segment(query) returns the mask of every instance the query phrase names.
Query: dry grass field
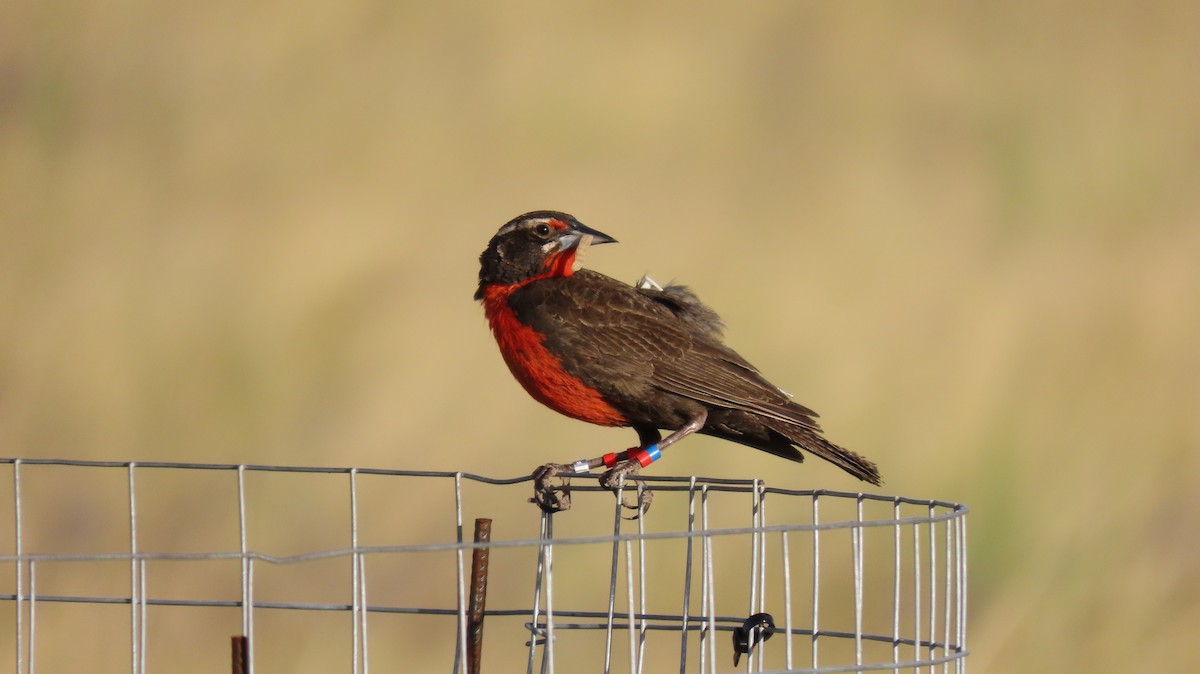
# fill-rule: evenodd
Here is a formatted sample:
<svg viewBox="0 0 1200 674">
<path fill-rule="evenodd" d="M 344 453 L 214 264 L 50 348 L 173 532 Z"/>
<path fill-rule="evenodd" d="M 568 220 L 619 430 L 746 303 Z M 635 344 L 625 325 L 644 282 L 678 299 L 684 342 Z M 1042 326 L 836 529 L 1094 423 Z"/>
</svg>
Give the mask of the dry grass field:
<svg viewBox="0 0 1200 674">
<path fill-rule="evenodd" d="M 1200 662 L 1200 392 L 1200 5 L 1185 2 L 1009 3 L 892 2 L 616 3 L 195 2 L 15 0 L 0 13 L 0 456 L 366 466 L 518 475 L 541 463 L 626 447 L 633 433 L 570 422 L 527 399 L 502 364 L 473 295 L 478 255 L 499 224 L 528 209 L 561 208 L 622 242 L 590 251 L 587 266 L 631 282 L 644 273 L 688 283 L 728 321 L 728 342 L 820 414 L 830 437 L 878 461 L 889 493 L 963 501 L 971 507 L 971 672 L 1198 671 Z M 859 489 L 829 465 L 796 466 L 702 437 L 671 450 L 658 473 L 758 477 L 801 488 Z M 88 537 L 87 491 L 63 490 L 59 536 Z M 187 524 L 178 537 L 204 529 L 204 505 L 183 501 L 160 517 Z M 309 648 L 282 671 L 333 671 Z M 65 671 L 91 671 L 85 645 Z M 307 531 L 298 527 L 280 549 L 302 548 Z M 13 662 L 11 640 L 0 640 L 0 662 Z"/>
</svg>

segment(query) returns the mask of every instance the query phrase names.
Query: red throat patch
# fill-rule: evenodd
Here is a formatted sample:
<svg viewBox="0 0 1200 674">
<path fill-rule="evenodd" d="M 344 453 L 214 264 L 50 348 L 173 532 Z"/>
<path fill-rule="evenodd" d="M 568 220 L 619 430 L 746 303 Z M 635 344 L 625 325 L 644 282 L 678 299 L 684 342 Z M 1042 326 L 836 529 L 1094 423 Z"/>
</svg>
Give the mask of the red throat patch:
<svg viewBox="0 0 1200 674">
<path fill-rule="evenodd" d="M 502 355 L 512 374 L 535 400 L 566 416 L 602 426 L 626 426 L 626 419 L 604 399 L 602 395 L 565 371 L 559 358 L 546 348 L 539 333 L 519 320 L 508 304 L 509 297 L 521 284 L 511 286 L 492 286 L 485 288 L 483 301 L 485 313 Z M 559 258 L 566 258 L 566 273 L 551 274 L 555 276 L 569 276 L 573 254 L 564 254 L 550 261 L 557 266 Z"/>
<path fill-rule="evenodd" d="M 545 265 L 546 273 L 538 278 L 568 277 L 574 274 L 574 263 L 577 250 L 573 248 L 569 250 L 561 252 L 547 259 Z"/>
</svg>

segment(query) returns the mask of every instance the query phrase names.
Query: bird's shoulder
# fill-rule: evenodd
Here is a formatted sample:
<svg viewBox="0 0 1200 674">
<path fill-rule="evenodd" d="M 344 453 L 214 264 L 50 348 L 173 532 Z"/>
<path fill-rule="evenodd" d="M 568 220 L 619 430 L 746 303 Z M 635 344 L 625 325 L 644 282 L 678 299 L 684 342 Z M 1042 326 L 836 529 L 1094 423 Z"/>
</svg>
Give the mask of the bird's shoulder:
<svg viewBox="0 0 1200 674">
<path fill-rule="evenodd" d="M 567 320 L 584 321 L 591 325 L 652 323 L 669 325 L 674 322 L 674 315 L 667 306 L 654 300 L 630 285 L 600 273 L 585 269 L 568 276 L 541 279 L 522 286 L 510 296 L 510 305 L 520 318 L 531 324 L 546 320 Z"/>
<path fill-rule="evenodd" d="M 525 285 L 510 297 L 510 306 L 522 321 L 535 327 L 553 328 L 565 326 L 576 326 L 598 332 L 637 333 L 652 335 L 669 344 L 701 344 L 723 350 L 722 335 L 723 325 L 719 316 L 685 286 L 669 285 L 664 288 L 644 279 L 635 287 L 598 272 L 583 269 L 570 276 L 543 279 Z"/>
</svg>

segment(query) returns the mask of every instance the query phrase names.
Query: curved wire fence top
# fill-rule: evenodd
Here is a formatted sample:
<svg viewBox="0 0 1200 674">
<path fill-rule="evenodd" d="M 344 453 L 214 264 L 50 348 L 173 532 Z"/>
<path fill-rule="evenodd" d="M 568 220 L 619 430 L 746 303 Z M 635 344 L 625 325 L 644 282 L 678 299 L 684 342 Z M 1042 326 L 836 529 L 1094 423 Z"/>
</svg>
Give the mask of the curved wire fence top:
<svg viewBox="0 0 1200 674">
<path fill-rule="evenodd" d="M 229 638 L 236 635 L 235 671 L 414 671 L 489 672 L 966 671 L 967 570 L 965 505 L 942 501 L 837 491 L 792 489 L 759 481 L 646 475 L 625 488 L 654 492 L 652 508 L 638 519 L 588 475 L 572 478 L 573 508 L 550 516 L 528 502 L 531 478 L 495 479 L 470 473 L 228 464 L 0 459 L 10 474 L 0 495 L 0 558 L 12 590 L 0 598 L 12 604 L 0 657 L 17 663 L 17 671 L 221 671 L 230 665 Z"/>
</svg>

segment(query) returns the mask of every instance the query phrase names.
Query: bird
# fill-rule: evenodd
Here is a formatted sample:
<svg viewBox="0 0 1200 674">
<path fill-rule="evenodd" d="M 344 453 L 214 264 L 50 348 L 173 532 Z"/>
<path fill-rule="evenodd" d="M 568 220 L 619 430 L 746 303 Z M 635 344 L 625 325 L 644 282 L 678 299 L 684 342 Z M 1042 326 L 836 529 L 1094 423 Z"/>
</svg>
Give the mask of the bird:
<svg viewBox="0 0 1200 674">
<path fill-rule="evenodd" d="M 516 217 L 501 226 L 482 253 L 475 300 L 481 302 L 487 322 L 510 372 L 532 398 L 562 415 L 601 426 L 632 428 L 638 435 L 638 446 L 569 464 L 548 463 L 534 472 L 535 503 L 550 512 L 569 508 L 569 494 L 555 478 L 606 467 L 600 483 L 616 491 L 623 479 L 660 458 L 664 449 L 693 433 L 717 437 L 796 462 L 804 462 L 803 450 L 829 462 L 866 483 L 881 485 L 880 471 L 873 462 L 824 438 L 816 413 L 767 380 L 757 368 L 723 342 L 723 321 L 686 286 L 671 283 L 664 287 L 645 276 L 634 286 L 581 266 L 583 254 L 592 246 L 617 241 L 562 211 L 535 210 Z M 645 510 L 648 501 L 628 506 Z"/>
</svg>

